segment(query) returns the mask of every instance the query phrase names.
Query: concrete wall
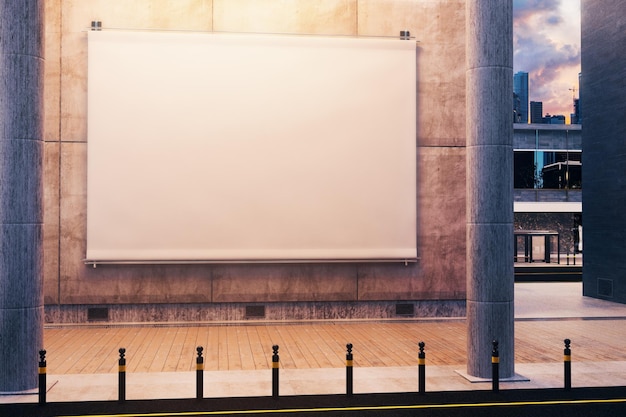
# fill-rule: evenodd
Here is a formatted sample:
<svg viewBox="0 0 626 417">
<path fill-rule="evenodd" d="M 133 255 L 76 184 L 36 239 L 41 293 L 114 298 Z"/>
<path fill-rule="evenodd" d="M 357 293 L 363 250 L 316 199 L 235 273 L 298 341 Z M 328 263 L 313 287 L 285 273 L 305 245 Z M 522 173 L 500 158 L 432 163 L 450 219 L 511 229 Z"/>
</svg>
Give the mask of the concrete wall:
<svg viewBox="0 0 626 417">
<path fill-rule="evenodd" d="M 525 124 L 515 123 L 514 128 L 513 143 L 514 149 L 561 150 L 582 150 L 582 125 L 561 125 L 539 124 Z"/>
<path fill-rule="evenodd" d="M 391 305 L 397 300 L 433 300 L 436 305 L 415 304 L 417 314 L 437 314 L 451 306 L 450 314 L 462 314 L 465 286 L 465 3 L 461 0 L 176 0 L 46 0 L 45 152 L 44 297 L 48 321 L 85 321 L 87 306 L 104 305 L 118 312 L 114 316 L 127 321 L 155 319 L 154 309 L 159 309 L 158 320 L 241 318 L 240 309 L 248 303 L 278 303 L 265 314 L 273 318 L 382 317 L 393 315 Z M 419 40 L 417 49 L 418 129 L 417 146 L 418 264 L 387 264 L 239 265 L 108 265 L 95 268 L 83 264 L 86 240 L 87 64 L 87 30 L 92 20 L 101 20 L 104 28 L 170 29 L 243 32 L 394 36 L 407 29 Z M 453 300 L 446 304 L 434 300 Z"/>
<path fill-rule="evenodd" d="M 583 291 L 585 295 L 626 303 L 626 265 L 622 260 L 626 247 L 624 236 L 626 232 L 626 182 L 624 175 L 626 168 L 626 54 L 611 45 L 624 45 L 626 41 L 626 14 L 622 0 L 582 0 L 582 63 L 581 98 L 584 111 L 583 146 L 584 179 L 583 198 L 584 231 L 583 236 L 585 262 L 583 268 Z"/>
</svg>

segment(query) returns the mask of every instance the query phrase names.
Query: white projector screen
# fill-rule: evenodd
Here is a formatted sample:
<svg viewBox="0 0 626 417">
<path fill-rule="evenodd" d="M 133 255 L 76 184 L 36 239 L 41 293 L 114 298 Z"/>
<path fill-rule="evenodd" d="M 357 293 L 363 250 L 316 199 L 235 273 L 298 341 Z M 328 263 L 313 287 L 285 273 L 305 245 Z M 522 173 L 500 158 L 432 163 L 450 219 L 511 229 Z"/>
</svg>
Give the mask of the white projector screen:
<svg viewBox="0 0 626 417">
<path fill-rule="evenodd" d="M 415 260 L 416 253 L 416 58 L 414 40 L 170 32 L 90 31 L 88 35 L 88 147 L 87 262 L 262 262 Z"/>
</svg>

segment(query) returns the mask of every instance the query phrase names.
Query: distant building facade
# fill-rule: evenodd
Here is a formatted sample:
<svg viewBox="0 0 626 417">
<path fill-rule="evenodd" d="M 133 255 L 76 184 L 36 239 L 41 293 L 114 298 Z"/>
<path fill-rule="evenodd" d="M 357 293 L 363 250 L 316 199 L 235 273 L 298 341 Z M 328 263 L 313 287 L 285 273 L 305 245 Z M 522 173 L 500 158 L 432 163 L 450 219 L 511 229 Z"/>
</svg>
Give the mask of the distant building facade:
<svg viewBox="0 0 626 417">
<path fill-rule="evenodd" d="M 530 123 L 532 124 L 543 123 L 543 102 L 531 101 L 530 104 Z"/>
<path fill-rule="evenodd" d="M 514 124 L 514 217 L 516 230 L 548 230 L 558 232 L 561 254 L 580 252 L 582 248 L 580 237 L 582 225 L 582 127 L 578 125 L 522 124 Z"/>
<path fill-rule="evenodd" d="M 554 115 L 546 114 L 542 119 L 542 123 L 545 124 L 565 124 L 566 120 L 565 116 L 563 115 Z"/>
<path fill-rule="evenodd" d="M 519 98 L 520 102 L 519 115 L 519 123 L 528 123 L 529 119 L 528 109 L 529 103 L 529 91 L 528 72 L 521 71 L 514 74 L 514 92 Z"/>
<path fill-rule="evenodd" d="M 570 116 L 571 124 L 582 124 L 582 121 L 580 109 L 580 99 L 574 99 L 573 101 L 574 111 Z"/>
<path fill-rule="evenodd" d="M 514 91 L 513 96 L 513 119 L 514 123 L 521 123 L 521 103 L 520 98 Z"/>
</svg>

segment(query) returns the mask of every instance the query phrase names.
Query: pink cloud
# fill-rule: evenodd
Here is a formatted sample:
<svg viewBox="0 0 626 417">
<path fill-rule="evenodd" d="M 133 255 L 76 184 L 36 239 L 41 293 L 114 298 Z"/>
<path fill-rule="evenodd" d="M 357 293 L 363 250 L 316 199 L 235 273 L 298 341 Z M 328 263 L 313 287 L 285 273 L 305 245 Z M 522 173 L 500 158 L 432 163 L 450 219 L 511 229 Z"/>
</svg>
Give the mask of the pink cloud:
<svg viewBox="0 0 626 417">
<path fill-rule="evenodd" d="M 576 81 L 570 80 L 572 72 L 580 71 L 580 39 L 567 33 L 568 27 L 561 10 L 562 0 L 514 0 L 514 72 L 525 71 L 529 73 L 530 83 L 529 87 L 531 100 L 544 101 L 544 109 L 556 113 L 568 115 L 571 111 L 571 95 L 567 93 L 567 86 Z M 568 2 L 568 7 L 577 5 Z"/>
</svg>

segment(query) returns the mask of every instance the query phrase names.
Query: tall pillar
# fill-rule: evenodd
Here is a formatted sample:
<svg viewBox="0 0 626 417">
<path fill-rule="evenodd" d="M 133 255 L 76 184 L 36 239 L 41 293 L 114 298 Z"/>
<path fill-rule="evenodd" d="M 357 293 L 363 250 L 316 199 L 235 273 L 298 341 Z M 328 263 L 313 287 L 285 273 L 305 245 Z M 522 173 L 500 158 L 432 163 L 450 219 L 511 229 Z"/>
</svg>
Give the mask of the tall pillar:
<svg viewBox="0 0 626 417">
<path fill-rule="evenodd" d="M 482 378 L 490 378 L 492 341 L 499 341 L 500 365 L 500 376 L 505 378 L 514 376 L 514 312 L 513 305 L 514 283 L 513 246 L 513 117 L 512 113 L 513 69 L 512 0 L 466 0 L 466 98 L 467 226 L 467 291 L 468 355 L 467 374 Z"/>
<path fill-rule="evenodd" d="M 43 338 L 42 266 L 42 166 L 43 86 L 44 64 L 43 54 L 44 18 L 43 0 L 0 0 L 0 256 L 0 392 L 18 392 L 36 388 L 38 383 L 38 350 L 42 348 Z"/>
</svg>

